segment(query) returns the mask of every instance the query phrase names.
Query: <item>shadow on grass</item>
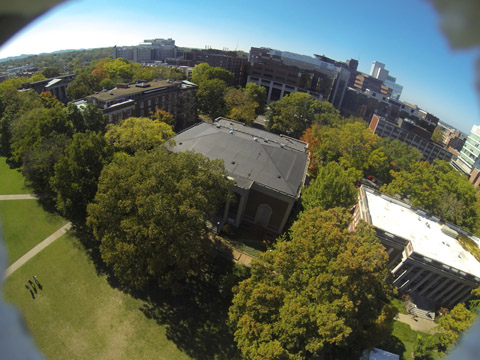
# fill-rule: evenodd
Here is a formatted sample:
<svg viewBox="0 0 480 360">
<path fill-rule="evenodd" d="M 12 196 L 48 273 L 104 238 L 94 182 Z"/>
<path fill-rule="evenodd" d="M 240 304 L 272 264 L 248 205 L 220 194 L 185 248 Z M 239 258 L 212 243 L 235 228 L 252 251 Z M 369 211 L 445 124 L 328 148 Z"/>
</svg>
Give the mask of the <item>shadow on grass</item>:
<svg viewBox="0 0 480 360">
<path fill-rule="evenodd" d="M 150 294 L 149 301 L 145 303 L 142 310 L 148 318 L 156 320 L 158 324 L 166 326 L 166 332 L 167 338 L 175 343 L 177 347 L 191 357 L 198 360 L 217 359 L 242 359 L 233 339 L 233 331 L 227 326 L 228 314 L 232 296 L 231 291 L 232 286 L 247 276 L 247 270 L 237 265 L 233 265 L 230 261 L 218 255 L 215 261 L 215 272 L 209 282 L 200 282 L 190 283 L 188 288 L 180 297 L 167 292 L 158 291 Z"/>
<path fill-rule="evenodd" d="M 110 268 L 101 259 L 98 243 L 95 239 L 89 228 L 84 225 L 74 224 L 75 235 L 80 241 L 84 249 L 95 266 L 98 274 L 106 277 L 111 286 L 131 295 L 143 302 L 141 310 L 147 318 L 154 319 L 158 324 L 166 327 L 166 335 L 169 340 L 175 343 L 178 348 L 194 359 L 200 360 L 215 359 L 243 359 L 233 339 L 233 333 L 227 324 L 228 312 L 232 298 L 232 287 L 249 276 L 249 269 L 233 263 L 231 253 L 218 253 L 211 265 L 208 280 L 198 281 L 190 281 L 183 286 L 183 291 L 181 295 L 176 295 L 152 285 L 147 291 L 134 291 L 122 285 L 117 279 Z"/>
<path fill-rule="evenodd" d="M 399 355 L 401 359 L 405 359 L 403 355 L 406 350 L 405 346 L 399 338 L 393 335 L 390 335 L 381 345 L 377 346 L 377 347 L 395 354 Z"/>
</svg>

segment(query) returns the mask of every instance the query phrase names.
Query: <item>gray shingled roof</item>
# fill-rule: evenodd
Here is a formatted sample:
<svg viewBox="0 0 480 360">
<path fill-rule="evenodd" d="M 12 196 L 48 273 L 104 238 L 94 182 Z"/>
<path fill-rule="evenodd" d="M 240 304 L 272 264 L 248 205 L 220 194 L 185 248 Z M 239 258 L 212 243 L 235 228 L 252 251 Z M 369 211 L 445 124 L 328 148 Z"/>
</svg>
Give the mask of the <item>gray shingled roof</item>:
<svg viewBox="0 0 480 360">
<path fill-rule="evenodd" d="M 305 150 L 305 143 L 296 140 L 288 142 L 285 138 L 257 129 L 247 128 L 236 122 L 216 122 L 215 124 L 201 123 L 188 129 L 174 137 L 175 145 L 169 147 L 174 152 L 194 151 L 202 154 L 210 159 L 223 159 L 227 173 L 236 180 L 237 186 L 244 188 L 249 188 L 255 182 L 293 197 L 298 196 L 307 170 L 307 154 Z M 297 150 L 293 147 L 301 148 L 304 150 Z M 258 139 L 254 140 L 253 132 Z M 281 144 L 278 140 L 285 140 Z"/>
</svg>

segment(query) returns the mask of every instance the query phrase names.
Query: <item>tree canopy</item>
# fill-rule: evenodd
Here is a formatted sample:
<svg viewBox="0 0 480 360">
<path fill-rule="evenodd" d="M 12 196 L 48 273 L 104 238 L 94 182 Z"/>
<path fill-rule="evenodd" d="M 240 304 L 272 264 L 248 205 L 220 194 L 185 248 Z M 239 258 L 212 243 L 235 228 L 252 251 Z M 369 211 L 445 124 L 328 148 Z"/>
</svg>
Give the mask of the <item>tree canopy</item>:
<svg viewBox="0 0 480 360">
<path fill-rule="evenodd" d="M 303 189 L 301 198 L 302 206 L 306 210 L 319 206 L 326 210 L 335 207 L 342 207 L 349 208 L 357 202 L 358 191 L 355 186 L 355 182 L 361 179 L 362 174 L 354 169 L 345 170 L 342 166 L 334 162 L 330 162 L 318 170 L 317 177 L 308 186 Z"/>
<path fill-rule="evenodd" d="M 379 155 L 373 152 L 380 138 L 371 132 L 363 122 L 354 122 L 352 123 L 346 123 L 337 127 L 321 126 L 315 125 L 306 131 L 302 139 L 309 143 L 309 150 L 311 157 L 310 169 L 314 175 L 318 168 L 324 164 L 334 161 L 346 168 L 353 168 L 364 172 L 373 160 L 369 157 Z"/>
<path fill-rule="evenodd" d="M 199 154 L 189 153 L 169 153 L 163 146 L 148 152 L 137 152 L 133 157 L 123 153 L 117 154 L 112 162 L 104 168 L 99 180 L 98 189 L 94 202 L 88 206 L 88 224 L 93 230 L 95 237 L 100 243 L 100 250 L 102 258 L 113 270 L 122 283 L 138 289 L 153 283 L 176 291 L 188 279 L 194 277 L 202 277 L 211 255 L 211 242 L 207 239 L 205 222 L 226 199 L 230 182 L 224 175 L 224 167 L 220 160 L 211 161 Z"/>
<path fill-rule="evenodd" d="M 375 151 L 370 155 L 368 172 L 372 174 L 383 183 L 390 183 L 392 179 L 391 171 L 408 171 L 411 165 L 421 160 L 422 156 L 421 152 L 416 148 L 398 140 L 393 140 L 389 138 L 382 138 L 377 142 Z"/>
<path fill-rule="evenodd" d="M 106 164 L 111 160 L 113 154 L 113 150 L 102 135 L 92 132 L 78 133 L 74 135 L 72 140 L 65 149 L 65 153 L 54 166 L 54 175 L 51 181 L 53 188 L 57 194 L 56 202 L 58 210 L 71 220 L 80 221 L 84 221 L 86 217 L 86 212 L 87 204 L 93 200 L 97 190 L 97 182 L 103 167 Z"/>
<path fill-rule="evenodd" d="M 292 93 L 285 96 L 280 100 L 270 104 L 270 109 L 267 113 L 268 122 L 267 129 L 274 132 L 281 133 L 294 137 L 299 138 L 307 128 L 309 128 L 315 121 L 319 124 L 330 124 L 335 122 L 340 119 L 339 112 L 329 103 L 325 102 L 321 102 L 312 98 L 309 94 L 303 93 Z"/>
<path fill-rule="evenodd" d="M 232 73 L 222 68 L 218 67 L 213 67 L 206 63 L 202 63 L 195 66 L 192 72 L 192 82 L 200 86 L 206 81 L 216 79 L 221 80 L 228 86 L 232 86 L 234 78 Z"/>
<path fill-rule="evenodd" d="M 249 97 L 252 101 L 257 103 L 259 105 L 256 109 L 256 114 L 259 115 L 264 113 L 265 109 L 266 100 L 267 94 L 266 88 L 262 86 L 260 86 L 254 83 L 247 83 L 245 89 L 245 91 Z"/>
<path fill-rule="evenodd" d="M 229 110 L 229 118 L 245 123 L 250 126 L 252 125 L 254 120 L 256 116 L 256 110 L 259 106 L 257 102 L 253 100 L 247 92 L 243 89 L 229 88 L 225 94 L 225 99 L 226 105 Z"/>
<path fill-rule="evenodd" d="M 225 116 L 227 113 L 227 106 L 224 98 L 227 87 L 225 81 L 218 79 L 212 79 L 204 81 L 200 84 L 196 94 L 197 98 L 198 109 L 204 114 L 208 115 L 210 118 L 214 119 L 220 116 Z"/>
<path fill-rule="evenodd" d="M 140 150 L 150 150 L 156 147 L 175 135 L 171 126 L 164 122 L 148 119 L 150 118 L 138 118 L 132 117 L 124 120 L 119 124 L 114 125 L 110 124 L 106 133 L 105 136 L 108 142 L 113 145 L 116 151 L 123 151 L 132 154 Z"/>
<path fill-rule="evenodd" d="M 388 303 L 394 291 L 388 280 L 390 274 L 387 268 L 388 256 L 376 237 L 374 229 L 361 221 L 355 233 L 347 230 L 352 218 L 343 210 L 338 208 L 324 211 L 317 207 L 302 213 L 291 229 L 291 241 L 280 240 L 273 250 L 262 254 L 252 265 L 250 278 L 240 283 L 234 290 L 235 294 L 228 318 L 235 329 L 235 339 L 242 353 L 249 359 L 313 359 L 325 353 L 342 359 L 342 354 L 358 354 L 362 349 L 376 345 L 391 333 L 393 318 L 396 312 Z"/>
<path fill-rule="evenodd" d="M 446 221 L 451 222 L 474 233 L 478 229 L 480 222 L 480 209 L 474 187 L 468 180 L 457 172 L 446 161 L 437 161 L 433 164 L 426 162 L 417 162 L 412 164 L 409 170 L 397 171 L 392 172 L 393 181 L 387 186 L 385 186 L 381 189 L 391 194 L 399 194 L 405 198 L 409 198 L 413 205 L 430 212 Z"/>
</svg>

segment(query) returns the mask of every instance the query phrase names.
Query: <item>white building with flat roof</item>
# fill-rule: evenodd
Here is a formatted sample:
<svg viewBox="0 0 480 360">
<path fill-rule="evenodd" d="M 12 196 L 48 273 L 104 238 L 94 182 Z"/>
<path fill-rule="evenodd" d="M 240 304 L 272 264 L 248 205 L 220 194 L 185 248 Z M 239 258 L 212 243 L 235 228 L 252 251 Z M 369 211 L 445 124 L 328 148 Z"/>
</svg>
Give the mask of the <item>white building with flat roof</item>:
<svg viewBox="0 0 480 360">
<path fill-rule="evenodd" d="M 466 236 L 480 246 L 480 239 L 455 226 L 441 222 L 440 220 L 391 197 L 362 186 L 359 193 L 359 202 L 355 210 L 353 227 L 362 219 L 375 227 L 379 239 L 386 248 L 389 255 L 389 266 L 394 276 L 394 283 L 401 292 L 419 295 L 439 305 L 450 307 L 459 302 L 464 302 L 469 299 L 471 290 L 480 286 L 480 263 L 471 253 L 464 249 L 458 240 L 458 236 Z"/>
</svg>

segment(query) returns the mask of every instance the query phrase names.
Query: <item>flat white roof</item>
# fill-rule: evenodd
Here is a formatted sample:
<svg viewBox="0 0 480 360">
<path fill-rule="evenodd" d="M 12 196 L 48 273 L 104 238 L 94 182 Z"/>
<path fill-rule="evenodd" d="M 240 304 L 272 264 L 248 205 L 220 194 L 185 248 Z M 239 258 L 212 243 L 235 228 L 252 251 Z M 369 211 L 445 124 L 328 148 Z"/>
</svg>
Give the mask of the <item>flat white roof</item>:
<svg viewBox="0 0 480 360">
<path fill-rule="evenodd" d="M 371 219 L 372 225 L 389 233 L 410 241 L 414 252 L 423 256 L 439 262 L 461 271 L 465 272 L 480 278 L 480 264 L 471 253 L 463 249 L 457 240 L 443 233 L 441 229 L 442 225 L 414 211 L 414 209 L 399 204 L 399 202 L 385 195 L 380 195 L 374 194 L 372 190 L 365 188 L 368 211 Z M 477 239 L 473 239 L 478 245 Z"/>
</svg>

